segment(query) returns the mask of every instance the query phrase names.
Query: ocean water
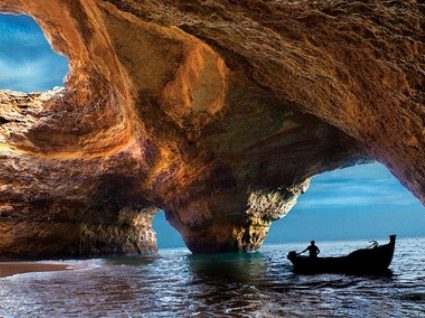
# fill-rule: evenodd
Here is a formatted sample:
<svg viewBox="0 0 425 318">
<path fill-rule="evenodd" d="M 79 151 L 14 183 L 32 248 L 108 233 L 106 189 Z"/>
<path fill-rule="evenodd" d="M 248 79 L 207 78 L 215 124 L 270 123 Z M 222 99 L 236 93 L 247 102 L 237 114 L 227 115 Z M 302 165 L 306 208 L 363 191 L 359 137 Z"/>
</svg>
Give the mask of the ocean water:
<svg viewBox="0 0 425 318">
<path fill-rule="evenodd" d="M 186 249 L 163 250 L 156 256 L 63 261 L 75 269 L 63 272 L 29 273 L 0 278 L 0 317 L 345 317 L 425 317 L 425 238 L 398 239 L 395 254 L 391 267 L 392 275 L 384 277 L 335 274 L 311 275 L 296 275 L 291 272 L 291 266 L 285 257 L 289 250 L 302 250 L 308 244 L 289 244 L 266 246 L 260 252 L 248 254 L 191 255 Z M 317 242 L 323 255 L 338 255 L 368 245 L 367 241 L 347 242 Z"/>
</svg>

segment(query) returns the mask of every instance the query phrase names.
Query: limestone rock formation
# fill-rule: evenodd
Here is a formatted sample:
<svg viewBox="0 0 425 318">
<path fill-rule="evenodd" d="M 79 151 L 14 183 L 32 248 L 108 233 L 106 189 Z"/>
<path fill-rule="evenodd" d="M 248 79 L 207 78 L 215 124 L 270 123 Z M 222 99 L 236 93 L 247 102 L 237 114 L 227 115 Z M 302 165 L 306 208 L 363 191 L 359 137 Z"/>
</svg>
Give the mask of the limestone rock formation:
<svg viewBox="0 0 425 318">
<path fill-rule="evenodd" d="M 65 88 L 50 92 L 26 94 L 2 90 L 0 95 L 0 258 L 8 258 L 139 253 L 156 250 L 151 220 L 158 209 L 163 209 L 169 221 L 182 235 L 188 247 L 194 252 L 247 251 L 260 248 L 271 222 L 286 215 L 308 186 L 309 178 L 322 172 L 372 159 L 383 162 L 401 182 L 425 203 L 425 91 L 425 32 L 424 3 L 415 0 L 367 1 L 329 0 L 323 1 L 265 0 L 198 0 L 188 1 L 166 0 L 0 0 L 0 12 L 29 14 L 40 24 L 54 49 L 68 57 L 70 69 Z"/>
</svg>

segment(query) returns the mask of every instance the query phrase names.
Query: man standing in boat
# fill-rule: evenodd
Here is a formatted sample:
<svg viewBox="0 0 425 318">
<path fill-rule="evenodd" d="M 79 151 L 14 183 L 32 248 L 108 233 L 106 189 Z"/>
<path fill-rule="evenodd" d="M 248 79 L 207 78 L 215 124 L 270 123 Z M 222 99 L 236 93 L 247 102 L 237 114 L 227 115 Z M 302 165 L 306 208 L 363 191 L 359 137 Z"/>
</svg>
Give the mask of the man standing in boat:
<svg viewBox="0 0 425 318">
<path fill-rule="evenodd" d="M 315 241 L 313 240 L 309 246 L 303 251 L 298 254 L 301 254 L 307 251 L 309 252 L 309 257 L 314 258 L 318 257 L 317 256 L 320 252 L 319 248 L 315 245 Z"/>
</svg>

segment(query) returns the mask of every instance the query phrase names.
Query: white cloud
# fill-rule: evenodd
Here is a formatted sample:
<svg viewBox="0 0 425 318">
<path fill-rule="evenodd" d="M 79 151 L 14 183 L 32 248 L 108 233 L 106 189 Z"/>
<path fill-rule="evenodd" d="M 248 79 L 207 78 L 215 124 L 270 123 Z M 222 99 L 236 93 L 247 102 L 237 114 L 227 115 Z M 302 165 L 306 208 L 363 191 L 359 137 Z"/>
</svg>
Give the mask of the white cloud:
<svg viewBox="0 0 425 318">
<path fill-rule="evenodd" d="M 52 68 L 48 59 L 43 57 L 39 59 L 30 61 L 26 60 L 17 65 L 7 62 L 9 61 L 0 60 L 0 89 L 8 89 L 28 92 L 35 91 L 43 91 L 59 85 L 63 85 L 63 72 L 59 69 Z"/>
</svg>

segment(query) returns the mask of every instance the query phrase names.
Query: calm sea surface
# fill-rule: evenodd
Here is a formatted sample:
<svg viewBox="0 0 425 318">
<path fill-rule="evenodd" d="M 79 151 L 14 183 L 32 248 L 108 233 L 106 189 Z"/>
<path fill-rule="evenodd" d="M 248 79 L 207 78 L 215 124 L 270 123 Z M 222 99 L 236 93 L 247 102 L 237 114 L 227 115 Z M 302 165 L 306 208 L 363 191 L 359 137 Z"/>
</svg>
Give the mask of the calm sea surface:
<svg viewBox="0 0 425 318">
<path fill-rule="evenodd" d="M 277 246 L 265 246 L 261 252 L 250 254 L 219 254 L 203 256 L 190 255 L 185 249 L 163 250 L 157 256 L 143 257 L 118 258 L 72 261 L 64 261 L 77 269 L 72 271 L 45 273 L 30 273 L 0 278 L 0 317 L 345 317 L 425 317 L 425 238 L 412 239 L 399 239 L 391 268 L 394 273 L 389 277 L 359 276 L 329 274 L 308 276 L 294 275 L 286 258 L 287 251 L 303 249 L 307 244 L 286 244 Z M 367 245 L 367 241 L 318 243 L 323 255 L 339 255 Z"/>
</svg>

